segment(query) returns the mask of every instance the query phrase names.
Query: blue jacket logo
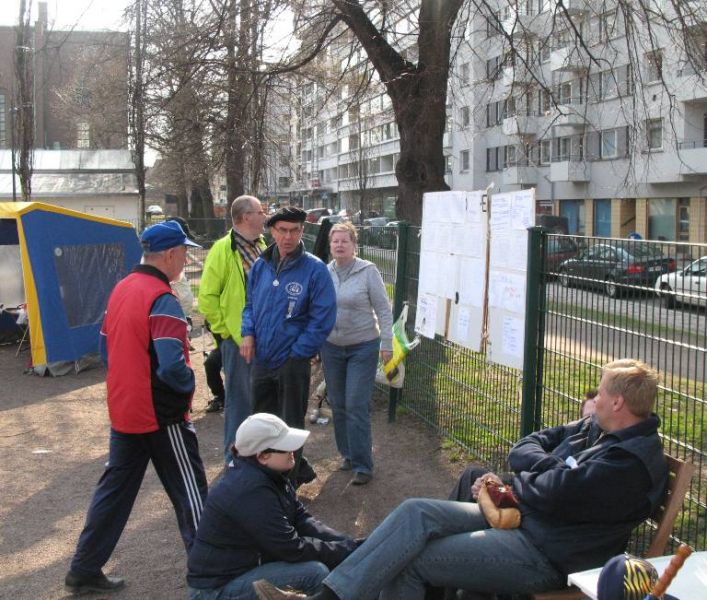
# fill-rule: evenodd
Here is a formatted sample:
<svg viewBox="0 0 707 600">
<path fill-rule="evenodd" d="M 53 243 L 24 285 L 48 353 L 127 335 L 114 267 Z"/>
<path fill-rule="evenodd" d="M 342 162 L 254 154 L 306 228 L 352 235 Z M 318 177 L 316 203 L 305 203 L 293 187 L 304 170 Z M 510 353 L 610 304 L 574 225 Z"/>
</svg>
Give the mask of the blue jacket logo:
<svg viewBox="0 0 707 600">
<path fill-rule="evenodd" d="M 287 284 L 286 289 L 287 293 L 292 296 L 297 296 L 301 294 L 303 290 L 303 286 L 296 282 L 291 282 Z"/>
</svg>

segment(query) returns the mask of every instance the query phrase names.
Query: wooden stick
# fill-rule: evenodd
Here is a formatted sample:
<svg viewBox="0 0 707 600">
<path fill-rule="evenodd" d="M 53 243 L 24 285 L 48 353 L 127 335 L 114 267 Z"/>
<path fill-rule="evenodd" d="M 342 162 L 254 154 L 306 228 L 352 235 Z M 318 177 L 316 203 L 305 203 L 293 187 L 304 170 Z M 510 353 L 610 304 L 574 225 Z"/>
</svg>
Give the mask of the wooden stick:
<svg viewBox="0 0 707 600">
<path fill-rule="evenodd" d="M 687 558 L 693 552 L 691 548 L 685 544 L 681 544 L 673 557 L 655 585 L 649 596 L 651 600 L 655 599 L 657 600 L 662 599 L 668 587 Z"/>
</svg>

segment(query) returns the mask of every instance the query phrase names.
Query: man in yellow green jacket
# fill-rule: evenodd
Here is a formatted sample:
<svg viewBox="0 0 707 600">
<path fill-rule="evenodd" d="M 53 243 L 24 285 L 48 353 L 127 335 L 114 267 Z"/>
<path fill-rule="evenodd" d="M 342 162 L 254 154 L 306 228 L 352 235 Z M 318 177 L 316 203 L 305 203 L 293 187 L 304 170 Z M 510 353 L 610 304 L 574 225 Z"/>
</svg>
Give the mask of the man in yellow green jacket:
<svg viewBox="0 0 707 600">
<path fill-rule="evenodd" d="M 243 195 L 234 200 L 231 207 L 233 227 L 229 233 L 214 244 L 210 250 L 205 261 L 199 290 L 198 303 L 199 310 L 209 322 L 211 330 L 222 337 L 221 349 L 225 379 L 224 434 L 224 454 L 226 465 L 231 460 L 230 450 L 237 428 L 252 413 L 251 386 L 251 366 L 240 355 L 242 313 L 246 302 L 246 277 L 254 262 L 266 247 L 262 233 L 266 215 L 258 199 L 253 196 Z"/>
</svg>

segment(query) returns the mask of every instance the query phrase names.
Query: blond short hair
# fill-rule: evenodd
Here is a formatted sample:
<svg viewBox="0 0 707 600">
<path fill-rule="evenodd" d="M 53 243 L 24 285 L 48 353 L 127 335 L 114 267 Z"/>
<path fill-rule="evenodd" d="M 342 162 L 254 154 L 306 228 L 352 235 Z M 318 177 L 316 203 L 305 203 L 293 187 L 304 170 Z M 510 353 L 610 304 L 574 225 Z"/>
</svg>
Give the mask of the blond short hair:
<svg viewBox="0 0 707 600">
<path fill-rule="evenodd" d="M 338 223 L 333 225 L 329 233 L 329 240 L 331 240 L 334 233 L 337 232 L 344 232 L 348 234 L 350 238 L 354 245 L 357 245 L 358 241 L 358 236 L 356 228 L 350 223 Z"/>
<path fill-rule="evenodd" d="M 650 415 L 654 408 L 657 395 L 658 377 L 657 371 L 642 361 L 633 359 L 619 359 L 603 365 L 602 372 L 607 390 L 611 395 L 622 395 L 631 413 L 636 416 L 644 418 Z"/>
</svg>

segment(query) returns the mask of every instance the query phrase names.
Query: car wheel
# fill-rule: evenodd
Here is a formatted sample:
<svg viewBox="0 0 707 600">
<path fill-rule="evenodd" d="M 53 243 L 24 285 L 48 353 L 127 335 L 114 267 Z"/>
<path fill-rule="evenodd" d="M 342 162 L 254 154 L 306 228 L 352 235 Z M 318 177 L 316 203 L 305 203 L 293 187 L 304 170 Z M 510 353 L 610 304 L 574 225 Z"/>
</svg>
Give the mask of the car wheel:
<svg viewBox="0 0 707 600">
<path fill-rule="evenodd" d="M 562 287 L 569 288 L 571 285 L 570 277 L 565 269 L 561 269 L 559 275 L 559 280 Z"/>
<path fill-rule="evenodd" d="M 671 309 L 675 307 L 675 297 L 669 285 L 663 284 L 661 287 L 661 292 L 660 296 L 662 305 L 666 308 Z"/>
<path fill-rule="evenodd" d="M 608 276 L 605 280 L 604 287 L 605 294 L 611 298 L 615 298 L 619 297 L 619 287 L 616 283 L 614 276 Z"/>
</svg>

